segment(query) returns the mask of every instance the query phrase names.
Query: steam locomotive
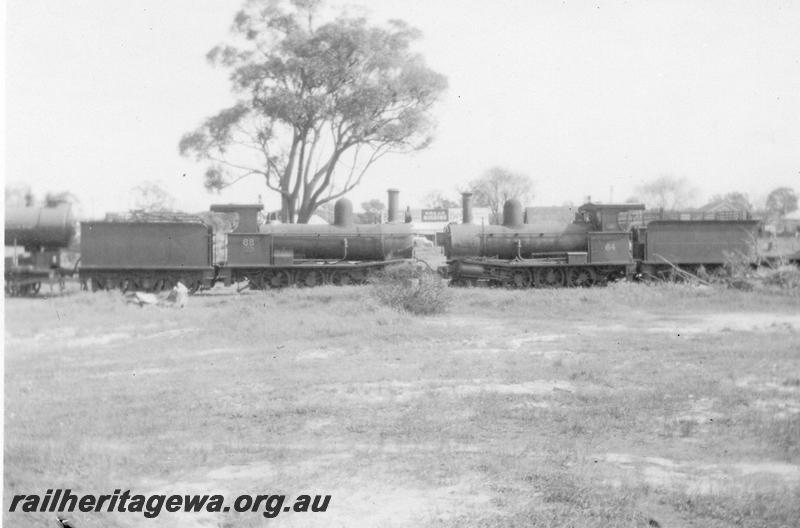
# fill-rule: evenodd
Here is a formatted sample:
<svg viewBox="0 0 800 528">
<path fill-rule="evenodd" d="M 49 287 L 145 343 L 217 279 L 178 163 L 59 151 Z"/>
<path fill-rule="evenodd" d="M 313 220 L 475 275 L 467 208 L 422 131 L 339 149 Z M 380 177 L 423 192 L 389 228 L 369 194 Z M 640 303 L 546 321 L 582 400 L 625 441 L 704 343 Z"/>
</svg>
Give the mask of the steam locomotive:
<svg viewBox="0 0 800 528">
<path fill-rule="evenodd" d="M 410 225 L 398 222 L 398 190 L 389 191 L 389 224 L 357 225 L 353 222 L 352 204 L 346 198 L 335 202 L 333 225 L 271 224 L 258 226 L 258 214 L 263 206 L 259 204 L 220 204 L 211 206 L 211 212 L 237 215 L 238 220 L 234 229 L 226 235 L 227 243 L 222 254 L 215 254 L 213 228 L 200 220 L 175 222 L 85 222 L 81 224 L 81 254 L 80 279 L 94 290 L 115 288 L 157 291 L 170 288 L 180 281 L 191 290 L 211 287 L 218 281 L 227 285 L 246 281 L 252 289 L 279 288 L 293 285 L 314 286 L 327 283 L 340 285 L 366 282 L 370 276 L 390 265 L 411 257 L 413 237 Z"/>
<path fill-rule="evenodd" d="M 346 199 L 336 201 L 332 225 L 257 224 L 261 204 L 213 204 L 209 211 L 236 216 L 235 227 L 222 237 L 221 251 L 215 250 L 215 234 L 210 222 L 194 217 L 82 222 L 81 227 L 79 277 L 83 284 L 94 289 L 128 289 L 157 291 L 171 288 L 180 281 L 192 291 L 211 287 L 218 281 L 227 285 L 246 282 L 252 289 L 363 283 L 385 267 L 412 258 L 414 236 L 411 224 L 400 222 L 397 189 L 389 190 L 389 223 L 359 226 L 353 222 L 352 204 Z M 757 233 L 758 221 L 657 220 L 630 228 L 620 225 L 620 216 L 645 210 L 642 204 L 585 204 L 578 208 L 573 221 L 566 225 L 528 221 L 518 200 L 505 202 L 502 225 L 476 225 L 472 220 L 471 194 L 463 193 L 463 223 L 449 224 L 440 238 L 448 264 L 439 270 L 455 284 L 484 283 L 517 287 L 591 286 L 626 277 L 669 274 L 676 269 L 720 268 L 732 254 L 750 255 Z M 43 208 L 9 209 L 6 218 L 6 243 L 25 250 L 6 257 L 6 292 L 13 295 L 38 293 L 41 283 L 71 275 L 77 268 L 66 251 L 75 233 L 74 220 L 67 204 L 50 204 Z"/>
<path fill-rule="evenodd" d="M 626 230 L 618 224 L 621 213 L 644 210 L 644 204 L 601 204 L 587 203 L 579 207 L 573 222 L 565 226 L 525 222 L 521 204 L 513 198 L 504 204 L 502 225 L 477 225 L 472 222 L 471 193 L 463 193 L 463 223 L 449 225 L 441 238 L 448 264 L 439 271 L 457 284 L 470 284 L 478 282 L 524 288 L 529 287 L 589 286 L 624 277 L 645 276 L 664 276 L 678 269 L 697 271 L 701 266 L 710 271 L 721 266 L 733 255 L 752 256 L 759 223 L 753 220 L 658 220 Z"/>
</svg>

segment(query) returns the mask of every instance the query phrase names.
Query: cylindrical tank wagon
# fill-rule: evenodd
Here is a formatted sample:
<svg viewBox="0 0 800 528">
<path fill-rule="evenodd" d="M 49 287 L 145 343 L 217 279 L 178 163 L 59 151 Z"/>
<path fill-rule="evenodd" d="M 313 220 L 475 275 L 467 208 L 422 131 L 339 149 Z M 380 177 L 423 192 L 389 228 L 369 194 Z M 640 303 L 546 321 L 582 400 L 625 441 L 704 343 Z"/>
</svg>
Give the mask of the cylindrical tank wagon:
<svg viewBox="0 0 800 528">
<path fill-rule="evenodd" d="M 75 235 L 76 225 L 71 206 L 66 203 L 57 203 L 39 207 L 8 207 L 5 212 L 5 245 L 21 246 L 27 249 L 55 249 L 67 247 Z"/>
<path fill-rule="evenodd" d="M 5 267 L 5 292 L 11 295 L 25 295 L 38 293 L 43 281 L 61 281 L 64 276 L 73 274 L 75 262 L 70 253 L 66 251 L 74 239 L 76 231 L 76 223 L 70 204 L 61 202 L 52 202 L 44 206 L 8 207 L 5 212 L 5 244 L 6 248 Z"/>
</svg>

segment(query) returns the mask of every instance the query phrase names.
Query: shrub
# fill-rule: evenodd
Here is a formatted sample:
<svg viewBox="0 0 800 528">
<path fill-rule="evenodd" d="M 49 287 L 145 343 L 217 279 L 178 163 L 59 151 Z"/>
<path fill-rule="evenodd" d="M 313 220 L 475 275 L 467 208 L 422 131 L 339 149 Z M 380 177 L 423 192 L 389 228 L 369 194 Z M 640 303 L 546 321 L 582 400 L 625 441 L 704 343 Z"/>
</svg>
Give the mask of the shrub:
<svg viewBox="0 0 800 528">
<path fill-rule="evenodd" d="M 785 289 L 800 289 L 800 269 L 792 266 L 783 266 L 776 269 L 768 271 L 764 276 L 763 280 L 764 284 Z"/>
<path fill-rule="evenodd" d="M 423 264 L 405 263 L 388 267 L 371 281 L 373 294 L 380 302 L 397 310 L 419 315 L 427 315 L 445 312 L 451 301 L 451 293 L 447 287 L 447 282 Z"/>
</svg>

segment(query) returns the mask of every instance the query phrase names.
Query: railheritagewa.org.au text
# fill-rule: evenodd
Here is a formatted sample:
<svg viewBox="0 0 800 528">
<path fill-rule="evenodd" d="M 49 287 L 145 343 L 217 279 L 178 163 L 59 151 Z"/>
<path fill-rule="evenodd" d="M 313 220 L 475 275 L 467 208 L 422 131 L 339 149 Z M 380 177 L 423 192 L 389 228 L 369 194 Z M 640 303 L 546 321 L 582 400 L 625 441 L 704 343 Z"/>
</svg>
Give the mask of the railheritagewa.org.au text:
<svg viewBox="0 0 800 528">
<path fill-rule="evenodd" d="M 290 498 L 281 494 L 241 494 L 230 500 L 218 494 L 134 494 L 129 490 L 116 489 L 110 494 L 74 494 L 71 489 L 49 489 L 43 494 L 15 494 L 10 502 L 9 512 L 46 512 L 59 514 L 75 512 L 112 512 L 140 514 L 147 518 L 155 518 L 164 512 L 171 513 L 223 513 L 228 512 L 249 513 L 259 513 L 267 518 L 273 518 L 284 512 L 305 513 L 317 513 L 327 511 L 331 501 L 331 495 L 320 495 L 300 494 Z"/>
</svg>

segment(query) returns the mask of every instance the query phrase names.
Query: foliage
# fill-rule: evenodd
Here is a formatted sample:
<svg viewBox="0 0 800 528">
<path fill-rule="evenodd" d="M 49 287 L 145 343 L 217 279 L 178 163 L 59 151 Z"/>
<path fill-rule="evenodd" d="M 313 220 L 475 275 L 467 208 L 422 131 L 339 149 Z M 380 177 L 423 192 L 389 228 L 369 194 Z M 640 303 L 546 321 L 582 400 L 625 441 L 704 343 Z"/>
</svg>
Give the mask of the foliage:
<svg viewBox="0 0 800 528">
<path fill-rule="evenodd" d="M 445 280 L 422 264 L 405 263 L 389 267 L 372 282 L 372 291 L 376 298 L 382 303 L 394 309 L 418 315 L 429 315 L 445 312 L 452 301 L 452 295 L 448 288 Z"/>
<path fill-rule="evenodd" d="M 764 274 L 763 281 L 764 285 L 775 287 L 786 290 L 791 290 L 800 293 L 800 271 L 796 266 L 786 265 L 769 271 Z"/>
<path fill-rule="evenodd" d="M 175 198 L 158 183 L 151 181 L 146 181 L 141 184 L 131 189 L 132 198 L 135 209 L 151 212 L 173 211 L 175 207 Z"/>
<path fill-rule="evenodd" d="M 76 195 L 68 191 L 52 191 L 45 194 L 43 201 L 37 200 L 30 186 L 26 184 L 12 184 L 5 187 L 5 203 L 6 207 L 25 207 L 34 206 L 41 204 L 53 205 L 63 203 L 71 204 L 73 206 L 79 206 L 80 201 Z"/>
<path fill-rule="evenodd" d="M 735 191 L 733 192 L 729 192 L 723 195 L 719 194 L 712 196 L 711 203 L 716 203 L 724 201 L 727 201 L 745 211 L 752 212 L 753 206 L 747 194 Z"/>
<path fill-rule="evenodd" d="M 646 204 L 650 208 L 656 208 L 668 210 L 675 210 L 688 207 L 697 191 L 692 189 L 685 178 L 678 178 L 668 175 L 663 175 L 651 181 L 637 187 L 638 199 Z"/>
<path fill-rule="evenodd" d="M 781 218 L 798 209 L 798 197 L 794 190 L 788 187 L 779 187 L 770 192 L 766 201 L 766 209 L 771 216 Z"/>
<path fill-rule="evenodd" d="M 420 36 L 420 32 L 401 21 L 390 21 L 386 27 L 370 26 L 365 19 L 340 16 L 333 21 L 317 24 L 320 1 L 294 0 L 287 2 L 250 0 L 236 16 L 233 27 L 235 43 L 217 46 L 207 54 L 211 63 L 227 68 L 238 102 L 207 119 L 196 131 L 186 134 L 179 143 L 180 152 L 211 163 L 206 173 L 206 187 L 217 190 L 251 174 L 262 177 L 267 187 L 280 195 L 283 221 L 306 223 L 319 205 L 337 199 L 360 183 L 368 168 L 387 152 L 407 152 L 425 148 L 432 140 L 433 122 L 430 110 L 448 84 L 445 77 L 427 67 L 422 57 L 410 48 Z"/>
<path fill-rule="evenodd" d="M 497 224 L 501 222 L 503 205 L 507 200 L 517 199 L 526 204 L 533 199 L 533 182 L 529 177 L 523 174 L 516 173 L 501 167 L 493 167 L 487 171 L 479 178 L 469 183 L 473 193 L 473 201 L 477 206 L 490 208 L 491 214 L 491 222 Z"/>
<path fill-rule="evenodd" d="M 383 216 L 383 212 L 385 208 L 385 204 L 379 199 L 373 199 L 362 203 L 361 207 L 364 212 L 356 214 L 356 222 L 363 224 L 374 224 L 381 223 Z"/>
<path fill-rule="evenodd" d="M 460 203 L 446 196 L 439 190 L 435 190 L 428 193 L 423 199 L 423 204 L 425 208 L 440 209 L 460 208 Z"/>
<path fill-rule="evenodd" d="M 5 186 L 5 207 L 21 207 L 33 205 L 34 200 L 34 196 L 29 185 L 25 184 L 14 184 Z"/>
</svg>

